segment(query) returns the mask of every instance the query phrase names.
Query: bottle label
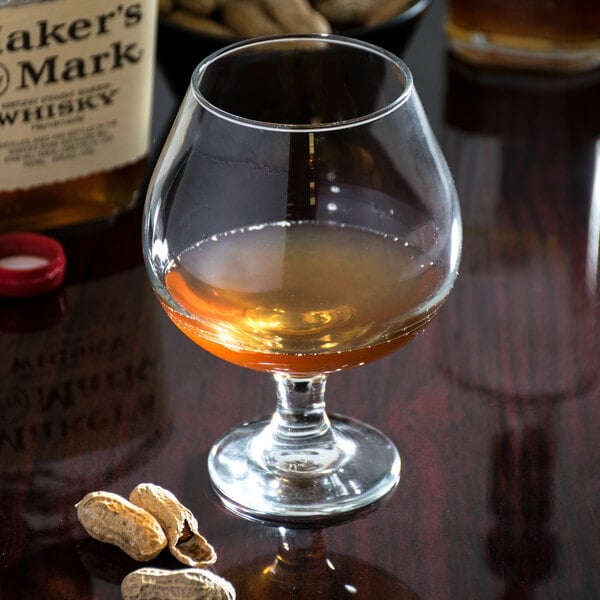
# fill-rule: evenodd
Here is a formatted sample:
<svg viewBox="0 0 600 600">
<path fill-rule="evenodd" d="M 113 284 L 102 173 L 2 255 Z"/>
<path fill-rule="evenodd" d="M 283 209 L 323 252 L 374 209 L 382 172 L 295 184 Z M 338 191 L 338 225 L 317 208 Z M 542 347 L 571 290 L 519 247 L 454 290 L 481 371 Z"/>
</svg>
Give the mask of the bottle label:
<svg viewBox="0 0 600 600">
<path fill-rule="evenodd" d="M 157 12 L 157 0 L 62 0 L 54 2 L 35 3 L 1 9 L 0 28 L 0 191 L 9 191 L 58 182 L 122 166 L 142 158 L 148 152 L 154 64 Z"/>
</svg>

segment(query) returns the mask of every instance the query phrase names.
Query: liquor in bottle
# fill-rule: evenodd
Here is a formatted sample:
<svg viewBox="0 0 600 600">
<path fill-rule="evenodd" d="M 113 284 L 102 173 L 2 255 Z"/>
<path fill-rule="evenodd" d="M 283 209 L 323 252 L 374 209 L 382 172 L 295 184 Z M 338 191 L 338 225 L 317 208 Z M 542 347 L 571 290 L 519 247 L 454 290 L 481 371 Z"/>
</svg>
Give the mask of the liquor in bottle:
<svg viewBox="0 0 600 600">
<path fill-rule="evenodd" d="M 459 56 L 470 62 L 529 69 L 572 72 L 590 70 L 600 65 L 600 4 L 595 0 L 573 0 L 554 2 L 543 0 L 448 0 L 447 31 L 450 46 Z"/>
<path fill-rule="evenodd" d="M 52 1 L 0 0 L 0 232 L 49 229 L 106 218 L 133 206 L 146 176 L 155 53 L 157 0 L 56 0 Z"/>
</svg>

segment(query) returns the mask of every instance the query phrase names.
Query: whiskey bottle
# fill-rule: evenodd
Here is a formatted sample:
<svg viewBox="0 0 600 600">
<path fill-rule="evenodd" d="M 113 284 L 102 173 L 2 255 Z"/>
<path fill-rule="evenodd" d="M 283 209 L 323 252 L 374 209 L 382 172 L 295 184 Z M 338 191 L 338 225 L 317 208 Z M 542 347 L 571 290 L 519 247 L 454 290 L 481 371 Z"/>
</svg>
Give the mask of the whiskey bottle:
<svg viewBox="0 0 600 600">
<path fill-rule="evenodd" d="M 0 0 L 0 232 L 51 229 L 106 218 L 133 206 L 146 177 L 155 57 L 157 0 Z"/>
</svg>

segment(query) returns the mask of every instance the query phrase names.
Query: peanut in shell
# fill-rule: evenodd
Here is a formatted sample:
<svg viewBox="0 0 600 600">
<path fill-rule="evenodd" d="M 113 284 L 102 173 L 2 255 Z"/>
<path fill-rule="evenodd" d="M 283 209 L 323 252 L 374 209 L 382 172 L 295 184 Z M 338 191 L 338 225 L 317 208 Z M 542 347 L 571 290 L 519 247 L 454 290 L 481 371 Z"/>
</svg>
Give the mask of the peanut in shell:
<svg viewBox="0 0 600 600">
<path fill-rule="evenodd" d="M 229 581 L 207 570 L 196 568 L 183 569 L 174 571 L 152 568 L 141 568 L 127 575 L 121 583 L 121 593 L 124 600 L 235 600 L 236 596 L 235 590 Z"/>
<path fill-rule="evenodd" d="M 76 506 L 78 519 L 89 535 L 98 541 L 116 545 L 128 555 L 137 561 L 146 562 L 156 557 L 167 546 L 168 540 L 160 524 L 151 514 L 117 494 L 99 491 L 88 493 Z"/>
</svg>

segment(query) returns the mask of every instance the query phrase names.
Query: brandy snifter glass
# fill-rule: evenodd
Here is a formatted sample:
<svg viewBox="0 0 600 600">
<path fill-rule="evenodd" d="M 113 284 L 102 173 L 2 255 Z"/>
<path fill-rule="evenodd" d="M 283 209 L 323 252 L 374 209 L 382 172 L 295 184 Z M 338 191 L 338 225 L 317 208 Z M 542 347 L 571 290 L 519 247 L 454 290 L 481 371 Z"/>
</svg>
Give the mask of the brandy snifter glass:
<svg viewBox="0 0 600 600">
<path fill-rule="evenodd" d="M 337 36 L 304 35 L 260 38 L 233 45 L 206 58 L 197 67 L 153 175 L 145 206 L 143 244 L 149 277 L 163 308 L 177 327 L 202 348 L 236 365 L 272 374 L 276 385 L 276 409 L 271 418 L 241 425 L 214 443 L 207 464 L 213 487 L 228 508 L 245 517 L 281 523 L 309 523 L 342 518 L 369 507 L 393 491 L 400 477 L 400 458 L 394 445 L 382 432 L 352 418 L 327 416 L 324 391 L 328 374 L 363 365 L 399 349 L 428 324 L 450 292 L 458 270 L 462 235 L 459 207 L 451 177 L 418 98 L 409 69 L 395 56 L 370 44 Z M 248 402 L 253 394 L 240 390 L 240 402 Z"/>
</svg>

